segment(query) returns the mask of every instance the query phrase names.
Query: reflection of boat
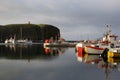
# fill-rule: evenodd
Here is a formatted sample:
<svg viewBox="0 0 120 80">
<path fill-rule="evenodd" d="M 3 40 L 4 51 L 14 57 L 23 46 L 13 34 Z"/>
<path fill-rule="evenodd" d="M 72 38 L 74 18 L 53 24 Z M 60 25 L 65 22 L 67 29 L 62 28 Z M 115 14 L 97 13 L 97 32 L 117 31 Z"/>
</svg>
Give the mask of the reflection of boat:
<svg viewBox="0 0 120 80">
<path fill-rule="evenodd" d="M 103 68 L 107 66 L 107 69 L 109 67 L 110 70 L 111 68 L 114 69 L 114 68 L 119 68 L 117 66 L 119 65 L 120 62 L 120 58 L 103 58 L 103 60 L 102 63 L 99 64 L 99 67 Z M 106 66 L 105 65 L 106 65 Z"/>
<path fill-rule="evenodd" d="M 106 80 L 112 80 L 108 78 L 112 78 L 110 76 L 111 71 L 115 70 L 118 70 L 119 72 L 119 67 L 120 59 L 118 58 L 103 58 L 103 60 L 98 63 L 98 68 L 103 69 L 105 70 Z M 115 72 L 116 72 L 117 71 L 115 71 Z"/>
<path fill-rule="evenodd" d="M 79 51 L 76 52 L 77 60 L 80 62 L 84 62 L 86 57 L 88 56 L 88 54 L 79 52 Z"/>
<path fill-rule="evenodd" d="M 48 54 L 63 54 L 66 50 L 68 48 L 64 48 L 52 47 L 45 47 L 47 48 L 43 48 L 45 49 L 45 53 Z"/>
<path fill-rule="evenodd" d="M 120 58 L 108 58 L 108 62 L 111 63 L 120 63 Z"/>
<path fill-rule="evenodd" d="M 87 64 L 91 63 L 92 64 L 98 64 L 101 60 L 102 62 L 102 58 L 101 57 L 100 59 L 98 55 L 88 55 L 88 58 L 87 56 L 84 62 Z"/>
<path fill-rule="evenodd" d="M 45 47 L 75 47 L 76 44 L 67 42 L 59 42 L 61 43 L 57 42 L 52 42 L 49 40 L 45 40 L 45 43 L 42 45 Z"/>
<path fill-rule="evenodd" d="M 99 55 L 90 55 L 86 53 L 83 53 L 79 51 L 77 51 L 76 55 L 79 62 L 83 62 L 87 64 L 91 64 L 89 63 L 94 64 L 100 63 L 98 62 L 103 60 L 102 59 L 102 58 L 99 57 Z"/>
</svg>

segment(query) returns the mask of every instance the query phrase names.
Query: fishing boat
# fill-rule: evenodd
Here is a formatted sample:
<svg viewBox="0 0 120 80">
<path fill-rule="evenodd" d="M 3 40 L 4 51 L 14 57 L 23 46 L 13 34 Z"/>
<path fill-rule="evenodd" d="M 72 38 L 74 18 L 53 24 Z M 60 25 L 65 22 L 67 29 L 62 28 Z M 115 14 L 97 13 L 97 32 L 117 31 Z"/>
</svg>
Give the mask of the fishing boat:
<svg viewBox="0 0 120 80">
<path fill-rule="evenodd" d="M 88 45 L 90 46 L 85 46 L 84 49 L 86 53 L 91 54 L 102 54 L 102 53 L 104 50 L 105 49 L 96 45 Z"/>
<path fill-rule="evenodd" d="M 85 46 L 85 52 L 91 54 L 102 54 L 105 48 L 111 49 L 109 48 L 113 47 L 113 45 L 117 43 L 117 42 L 116 38 L 118 37 L 110 33 L 111 31 L 108 25 L 107 24 L 107 29 L 106 33 L 100 41 L 101 42 L 97 42 L 99 43 L 97 44 L 92 45 L 92 44 L 88 46 Z"/>
<path fill-rule="evenodd" d="M 115 44 L 113 45 L 109 48 L 105 48 L 105 49 L 101 55 L 99 56 L 106 58 L 119 57 L 120 57 L 120 44 Z"/>
<path fill-rule="evenodd" d="M 108 54 L 107 52 L 108 57 L 120 57 L 120 45 L 116 44 L 118 45 L 116 45 L 112 48 L 109 48 Z"/>
<path fill-rule="evenodd" d="M 76 52 L 83 53 L 85 53 L 84 48 L 86 45 L 87 44 L 85 44 L 81 42 L 76 44 L 76 49 L 75 47 L 76 51 Z"/>
</svg>

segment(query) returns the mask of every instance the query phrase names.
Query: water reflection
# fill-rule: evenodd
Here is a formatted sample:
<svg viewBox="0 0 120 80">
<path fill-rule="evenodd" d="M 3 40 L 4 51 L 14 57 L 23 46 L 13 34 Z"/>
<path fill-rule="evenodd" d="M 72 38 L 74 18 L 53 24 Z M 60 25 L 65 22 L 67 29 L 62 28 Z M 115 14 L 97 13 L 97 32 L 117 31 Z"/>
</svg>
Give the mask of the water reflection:
<svg viewBox="0 0 120 80">
<path fill-rule="evenodd" d="M 111 77 L 110 76 L 109 77 L 110 73 L 113 73 L 111 72 L 116 70 L 119 71 L 119 67 L 120 59 L 118 58 L 103 58 L 103 60 L 102 61 L 98 63 L 98 68 L 103 69 L 105 70 L 106 78 L 107 80 Z"/>
<path fill-rule="evenodd" d="M 91 65 L 91 64 L 96 65 L 97 65 L 98 70 L 99 69 L 103 69 L 105 73 L 106 79 L 107 80 L 109 80 L 111 76 L 110 77 L 110 73 L 112 73 L 114 71 L 120 71 L 120 64 L 119 66 L 120 62 L 120 58 L 102 58 L 98 55 L 91 55 L 84 53 L 76 52 L 77 59 L 79 62 Z"/>
<path fill-rule="evenodd" d="M 32 59 L 47 59 L 45 60 L 49 59 L 53 59 L 59 56 L 59 54 L 63 54 L 65 52 L 66 48 L 50 48 L 46 47 L 48 48 L 43 48 L 43 46 L 41 45 L 0 45 L 0 58 L 9 59 L 27 59 L 29 61 Z"/>
</svg>

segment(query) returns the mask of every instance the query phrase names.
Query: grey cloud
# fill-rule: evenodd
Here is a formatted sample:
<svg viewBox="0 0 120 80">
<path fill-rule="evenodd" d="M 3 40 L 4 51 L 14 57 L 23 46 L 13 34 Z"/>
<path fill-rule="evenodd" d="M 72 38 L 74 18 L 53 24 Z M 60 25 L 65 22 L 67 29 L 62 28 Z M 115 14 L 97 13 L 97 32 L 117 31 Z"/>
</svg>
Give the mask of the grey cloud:
<svg viewBox="0 0 120 80">
<path fill-rule="evenodd" d="M 112 30 L 117 32 L 120 24 L 119 21 L 120 21 L 119 12 L 120 14 L 119 3 L 120 1 L 118 0 L 89 0 L 91 1 L 87 0 L 4 0 L 0 1 L 0 8 L 1 16 L 0 14 L 1 20 L 0 24 L 17 23 L 21 23 L 29 20 L 32 22 L 37 24 L 42 23 L 46 23 L 58 26 L 61 30 L 61 32 L 65 37 L 69 35 L 64 32 L 72 32 L 70 33 L 75 35 L 76 37 L 78 32 L 78 36 L 79 35 L 78 31 L 83 32 L 83 29 L 91 28 L 96 31 L 96 32 L 91 31 L 90 33 L 89 29 L 88 29 L 86 34 L 91 34 L 93 35 L 100 29 L 102 30 L 105 26 L 107 24 L 111 24 L 111 26 L 117 27 L 115 28 L 111 28 L 114 29 Z M 77 30 L 75 31 L 71 31 L 72 29 Z M 70 38 L 72 37 L 70 36 L 69 36 Z"/>
</svg>

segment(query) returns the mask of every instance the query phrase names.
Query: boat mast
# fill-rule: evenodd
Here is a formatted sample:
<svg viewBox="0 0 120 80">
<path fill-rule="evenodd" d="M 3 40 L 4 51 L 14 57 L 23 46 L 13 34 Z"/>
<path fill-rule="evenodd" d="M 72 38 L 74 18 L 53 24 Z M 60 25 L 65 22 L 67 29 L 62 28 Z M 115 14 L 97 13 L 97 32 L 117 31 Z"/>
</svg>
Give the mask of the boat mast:
<svg viewBox="0 0 120 80">
<path fill-rule="evenodd" d="M 111 33 L 110 28 L 110 27 L 111 26 L 107 25 L 107 30 L 106 35 L 110 35 L 110 31 Z"/>
<path fill-rule="evenodd" d="M 20 38 L 22 41 L 22 27 L 20 27 L 20 34 L 21 38 Z"/>
<path fill-rule="evenodd" d="M 2 42 L 2 31 L 0 35 L 0 39 Z"/>
<path fill-rule="evenodd" d="M 109 43 L 110 39 L 110 31 L 111 33 L 110 27 L 111 26 L 107 25 L 107 30 L 106 35 L 106 39 Z"/>
</svg>

